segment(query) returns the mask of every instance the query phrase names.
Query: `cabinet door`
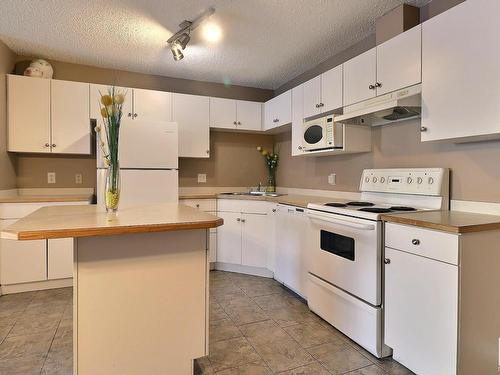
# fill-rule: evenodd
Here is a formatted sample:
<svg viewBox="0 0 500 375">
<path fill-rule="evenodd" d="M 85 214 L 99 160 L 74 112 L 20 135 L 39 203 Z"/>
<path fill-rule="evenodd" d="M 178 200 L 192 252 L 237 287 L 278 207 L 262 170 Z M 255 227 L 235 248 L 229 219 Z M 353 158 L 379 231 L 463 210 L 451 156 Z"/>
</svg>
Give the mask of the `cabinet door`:
<svg viewBox="0 0 500 375">
<path fill-rule="evenodd" d="M 5 285 L 41 281 L 46 280 L 47 276 L 46 271 L 46 240 L 18 241 L 14 240 L 0 239 L 0 284 Z M 0 230 L 14 223 L 17 220 L 0 220 Z"/>
<path fill-rule="evenodd" d="M 426 141 L 485 136 L 500 133 L 500 47 L 500 24 L 497 19 L 500 12 L 500 1 L 476 0 L 466 1 L 427 21 L 422 26 L 422 125 L 427 130 L 421 134 L 422 141 Z"/>
<path fill-rule="evenodd" d="M 218 227 L 217 234 L 217 262 L 239 264 L 241 264 L 242 259 L 241 248 L 241 213 L 223 212 L 219 212 L 218 216 L 224 220 L 224 226 Z"/>
<path fill-rule="evenodd" d="M 193 95 L 181 94 L 174 93 L 173 96 L 173 121 L 177 122 L 179 131 L 179 157 L 186 157 L 207 158 L 210 156 L 209 133 L 209 97 Z"/>
<path fill-rule="evenodd" d="M 241 219 L 242 227 L 241 263 L 246 266 L 261 267 L 267 267 L 270 231 L 267 215 L 257 214 L 242 214 Z"/>
<path fill-rule="evenodd" d="M 29 152 L 46 153 L 50 152 L 50 80 L 39 78 L 12 75 L 8 75 L 7 81 L 8 101 L 7 115 L 8 123 L 8 151 L 19 152 Z"/>
<path fill-rule="evenodd" d="M 217 253 L 217 232 L 214 232 L 210 231 L 209 236 L 209 262 L 213 263 L 217 261 L 216 255 Z"/>
<path fill-rule="evenodd" d="M 47 252 L 48 256 L 47 271 L 48 279 L 52 279 L 73 278 L 73 238 L 63 238 L 61 239 L 49 239 L 47 242 Z"/>
<path fill-rule="evenodd" d="M 377 89 L 377 95 L 381 95 L 387 93 L 416 84 L 421 83 L 421 25 L 419 25 L 391 39 L 377 47 L 377 81 L 380 85 Z"/>
<path fill-rule="evenodd" d="M 306 118 L 320 114 L 321 112 L 320 104 L 322 100 L 321 97 L 321 75 L 311 79 L 303 84 L 303 106 L 304 118 Z"/>
<path fill-rule="evenodd" d="M 232 99 L 216 98 L 211 97 L 209 100 L 210 102 L 210 127 L 218 128 L 235 129 L 237 125 L 237 106 L 236 101 Z"/>
<path fill-rule="evenodd" d="M 55 80 L 51 80 L 51 123 L 52 139 L 51 148 L 53 153 L 82 154 L 91 154 L 91 129 L 89 113 L 89 84 L 87 83 Z"/>
<path fill-rule="evenodd" d="M 394 358 L 416 373 L 431 375 L 449 375 L 456 374 L 457 352 L 458 298 L 458 267 L 456 266 L 392 249 L 386 247 L 385 256 L 391 262 L 385 266 L 385 343 L 394 349 Z"/>
<path fill-rule="evenodd" d="M 292 156 L 300 155 L 303 153 L 302 148 L 303 126 L 304 113 L 303 112 L 303 85 L 299 85 L 292 89 L 292 129 L 291 152 Z"/>
<path fill-rule="evenodd" d="M 276 116 L 277 120 L 276 126 L 279 126 L 291 123 L 292 119 L 291 118 L 291 90 L 289 90 L 281 94 L 276 97 L 275 106 Z"/>
<path fill-rule="evenodd" d="M 321 75 L 321 104 L 322 102 L 321 111 L 324 112 L 328 112 L 337 109 L 341 108 L 343 105 L 343 84 L 342 79 L 343 69 L 342 65 L 340 65 L 326 72 Z"/>
<path fill-rule="evenodd" d="M 353 104 L 376 96 L 376 91 L 374 86 L 376 82 L 376 48 L 373 48 L 359 55 L 343 64 L 343 80 L 344 84 L 343 91 L 343 105 L 345 106 Z"/>
<path fill-rule="evenodd" d="M 254 130 L 258 131 L 262 130 L 262 103 L 258 102 L 247 101 L 237 100 L 237 128 L 244 130 Z"/>
<path fill-rule="evenodd" d="M 133 89 L 133 113 L 134 119 L 158 121 L 172 121 L 172 93 L 160 91 L 139 89 Z"/>
<path fill-rule="evenodd" d="M 97 124 L 102 124 L 102 118 L 100 112 L 101 105 L 100 104 L 101 95 L 107 95 L 112 85 L 90 84 L 90 118 L 97 120 Z M 132 117 L 132 111 L 133 91 L 132 89 L 116 86 L 115 90 L 125 95 L 125 100 L 122 107 L 123 118 Z"/>
<path fill-rule="evenodd" d="M 276 121 L 275 121 L 277 117 L 276 114 L 276 98 L 273 98 L 264 103 L 264 130 L 269 130 L 275 127 L 276 125 Z"/>
</svg>

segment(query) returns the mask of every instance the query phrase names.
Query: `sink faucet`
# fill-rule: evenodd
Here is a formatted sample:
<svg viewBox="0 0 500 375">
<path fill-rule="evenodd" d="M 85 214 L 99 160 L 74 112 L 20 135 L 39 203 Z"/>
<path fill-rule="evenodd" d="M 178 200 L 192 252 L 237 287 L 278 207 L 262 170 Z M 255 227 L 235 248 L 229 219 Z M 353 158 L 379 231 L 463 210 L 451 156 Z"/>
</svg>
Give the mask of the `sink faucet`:
<svg viewBox="0 0 500 375">
<path fill-rule="evenodd" d="M 258 186 L 258 190 L 260 193 L 262 185 L 262 184 L 263 183 L 259 182 Z"/>
</svg>

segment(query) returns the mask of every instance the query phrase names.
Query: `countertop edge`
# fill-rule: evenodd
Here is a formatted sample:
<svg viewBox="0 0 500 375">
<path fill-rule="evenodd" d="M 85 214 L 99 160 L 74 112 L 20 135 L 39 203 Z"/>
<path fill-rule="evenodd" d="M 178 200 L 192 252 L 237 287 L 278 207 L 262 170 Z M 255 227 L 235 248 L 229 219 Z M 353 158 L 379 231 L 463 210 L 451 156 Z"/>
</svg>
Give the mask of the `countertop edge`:
<svg viewBox="0 0 500 375">
<path fill-rule="evenodd" d="M 214 228 L 223 225 L 223 219 L 219 218 L 214 220 L 194 222 L 169 223 L 161 224 L 150 224 L 123 226 L 104 228 L 78 228 L 54 230 L 26 231 L 16 232 L 2 231 L 0 237 L 4 239 L 21 240 L 40 240 L 47 239 L 70 238 L 105 236 L 140 233 L 166 232 L 171 231 L 177 231 Z"/>
</svg>

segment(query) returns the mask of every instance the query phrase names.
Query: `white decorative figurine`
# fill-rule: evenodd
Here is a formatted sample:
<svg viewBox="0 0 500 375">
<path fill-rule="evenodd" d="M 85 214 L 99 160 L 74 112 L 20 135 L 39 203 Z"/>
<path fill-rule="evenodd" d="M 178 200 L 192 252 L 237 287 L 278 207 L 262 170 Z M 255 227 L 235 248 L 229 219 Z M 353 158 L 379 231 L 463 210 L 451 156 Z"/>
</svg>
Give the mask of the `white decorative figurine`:
<svg viewBox="0 0 500 375">
<path fill-rule="evenodd" d="M 50 63 L 45 60 L 41 59 L 36 59 L 31 62 L 29 67 L 25 69 L 24 74 L 25 76 L 38 77 L 49 79 L 53 78 L 53 69 Z"/>
</svg>

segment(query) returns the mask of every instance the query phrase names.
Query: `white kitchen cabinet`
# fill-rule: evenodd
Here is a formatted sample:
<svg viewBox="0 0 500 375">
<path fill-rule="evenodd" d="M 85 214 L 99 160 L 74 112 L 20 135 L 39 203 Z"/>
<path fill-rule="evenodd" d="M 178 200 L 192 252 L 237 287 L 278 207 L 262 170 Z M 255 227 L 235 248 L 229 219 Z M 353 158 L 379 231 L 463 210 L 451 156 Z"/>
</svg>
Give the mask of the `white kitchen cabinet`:
<svg viewBox="0 0 500 375">
<path fill-rule="evenodd" d="M 0 285 L 6 285 L 41 281 L 46 280 L 47 275 L 46 262 L 46 240 L 21 241 L 0 239 Z M 12 224 L 18 220 L 0 220 L 0 230 Z"/>
<path fill-rule="evenodd" d="M 50 80 L 51 86 L 51 133 L 52 135 L 51 146 L 52 153 L 74 154 L 91 154 L 91 127 L 89 113 L 89 84 L 85 83 L 57 80 Z"/>
<path fill-rule="evenodd" d="M 241 216 L 242 237 L 241 244 L 241 264 L 246 266 L 266 268 L 267 267 L 269 246 L 269 230 L 268 215 L 243 213 Z"/>
<path fill-rule="evenodd" d="M 172 99 L 172 117 L 173 121 L 177 122 L 179 131 L 179 157 L 184 157 L 207 158 L 210 156 L 209 113 L 209 97 L 194 95 L 182 94 L 174 93 Z"/>
<path fill-rule="evenodd" d="M 302 148 L 303 130 L 303 121 L 304 117 L 303 106 L 303 91 L 304 85 L 300 85 L 292 88 L 292 117 L 291 152 L 292 156 L 295 156 L 303 154 Z"/>
<path fill-rule="evenodd" d="M 64 238 L 60 239 L 51 239 L 47 240 L 47 278 L 50 280 L 56 279 L 73 278 L 73 252 L 74 248 L 73 243 L 73 238 Z"/>
<path fill-rule="evenodd" d="M 265 103 L 264 108 L 264 130 L 270 130 L 277 127 L 288 124 L 292 121 L 291 114 L 291 90 L 289 90 L 271 99 Z"/>
<path fill-rule="evenodd" d="M 329 112 L 342 107 L 343 100 L 342 79 L 342 64 L 304 83 L 303 94 L 303 104 L 304 118 L 311 117 L 323 113 Z"/>
<path fill-rule="evenodd" d="M 347 61 L 343 65 L 343 105 L 346 106 L 372 98 L 376 96 L 376 62 L 377 57 L 376 48 L 373 48 Z"/>
<path fill-rule="evenodd" d="M 418 25 L 377 46 L 376 49 L 377 60 L 376 64 L 377 70 L 376 76 L 377 88 L 376 90 L 377 96 L 420 83 L 421 79 L 421 25 Z"/>
<path fill-rule="evenodd" d="M 282 283 L 303 297 L 307 299 L 308 261 L 310 257 L 307 253 L 307 244 L 308 228 L 310 224 L 307 216 L 302 208 L 280 204 L 277 208 L 276 223 L 276 246 L 275 279 Z"/>
<path fill-rule="evenodd" d="M 257 102 L 210 97 L 210 127 L 223 129 L 244 130 L 253 130 L 260 131 L 262 127 L 262 103 Z"/>
<path fill-rule="evenodd" d="M 40 78 L 36 78 L 14 75 L 7 75 L 8 106 L 7 110 L 8 128 L 8 151 L 15 152 L 26 152 L 49 153 L 51 141 L 50 120 L 50 80 Z"/>
<path fill-rule="evenodd" d="M 241 264 L 242 260 L 241 253 L 242 238 L 241 235 L 242 231 L 241 224 L 241 214 L 234 212 L 218 212 L 218 216 L 224 220 L 224 224 L 218 228 L 217 243 L 217 262 L 236 264 Z"/>
<path fill-rule="evenodd" d="M 172 93 L 162 91 L 139 89 L 133 89 L 133 118 L 141 120 L 166 121 L 172 121 Z"/>
<path fill-rule="evenodd" d="M 418 374 L 435 375 L 452 375 L 457 373 L 457 333 L 458 311 L 458 266 L 397 250 L 386 248 L 385 253 L 386 262 L 391 261 L 385 267 L 385 343 L 394 349 L 394 358 Z"/>
<path fill-rule="evenodd" d="M 321 104 L 321 75 L 313 78 L 307 81 L 303 85 L 303 110 L 304 118 L 306 118 L 317 115 L 321 113 L 320 102 Z M 292 104 L 293 102 L 293 91 L 292 93 Z"/>
<path fill-rule="evenodd" d="M 462 141 L 495 138 L 500 136 L 500 77 L 500 48 L 500 24 L 497 19 L 500 12 L 500 2 L 493 0 L 469 0 L 456 6 L 423 23 L 422 28 L 422 141 L 449 140 L 457 139 Z"/>
<path fill-rule="evenodd" d="M 100 101 L 101 99 L 101 95 L 105 95 L 109 94 L 109 91 L 112 86 L 113 85 L 90 84 L 90 118 L 97 120 L 97 125 L 102 124 L 102 119 L 100 111 L 101 107 Z M 122 107 L 123 117 L 132 117 L 133 109 L 133 89 L 117 86 L 115 88 L 116 92 L 119 92 L 125 95 L 125 100 Z"/>
<path fill-rule="evenodd" d="M 8 80 L 8 150 L 14 152 L 21 152 L 83 154 L 91 154 L 91 128 L 89 114 L 89 84 L 85 83 L 55 80 L 9 75 Z"/>
</svg>

